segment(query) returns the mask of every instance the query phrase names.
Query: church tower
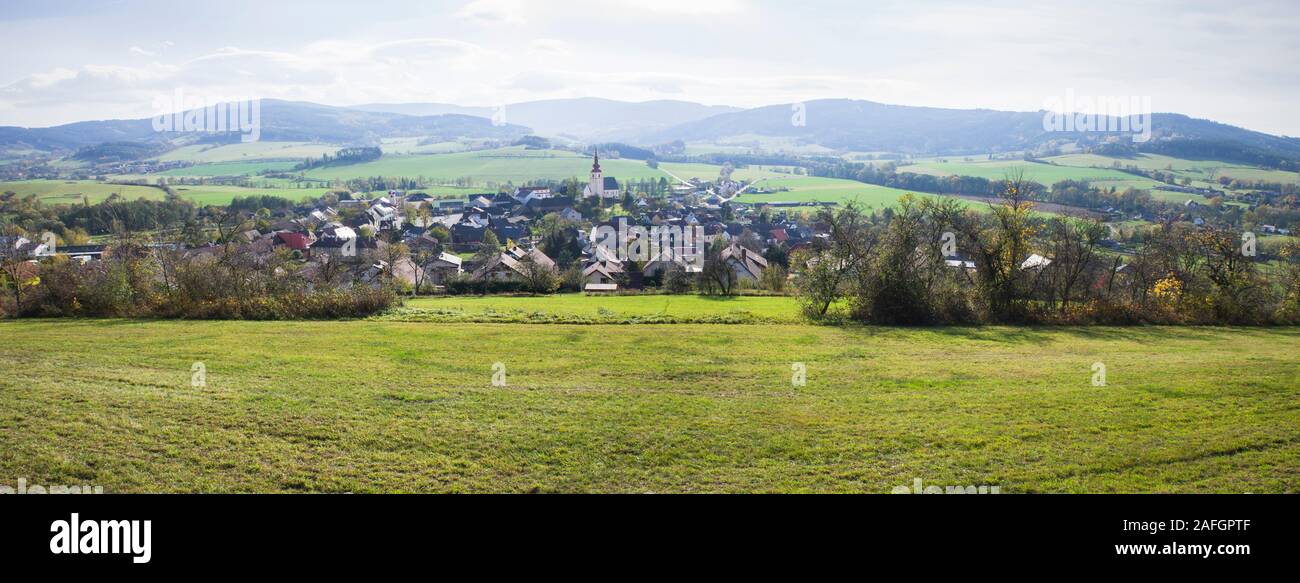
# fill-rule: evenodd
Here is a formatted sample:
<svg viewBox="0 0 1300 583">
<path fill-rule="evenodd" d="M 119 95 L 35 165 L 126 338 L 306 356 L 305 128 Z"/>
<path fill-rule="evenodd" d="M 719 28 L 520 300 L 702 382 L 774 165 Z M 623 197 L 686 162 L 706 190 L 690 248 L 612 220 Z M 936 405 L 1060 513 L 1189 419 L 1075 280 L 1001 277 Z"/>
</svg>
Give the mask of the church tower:
<svg viewBox="0 0 1300 583">
<path fill-rule="evenodd" d="M 592 171 L 590 175 L 589 190 L 591 196 L 604 197 L 604 184 L 603 173 L 599 163 L 598 151 L 594 154 Z"/>
</svg>

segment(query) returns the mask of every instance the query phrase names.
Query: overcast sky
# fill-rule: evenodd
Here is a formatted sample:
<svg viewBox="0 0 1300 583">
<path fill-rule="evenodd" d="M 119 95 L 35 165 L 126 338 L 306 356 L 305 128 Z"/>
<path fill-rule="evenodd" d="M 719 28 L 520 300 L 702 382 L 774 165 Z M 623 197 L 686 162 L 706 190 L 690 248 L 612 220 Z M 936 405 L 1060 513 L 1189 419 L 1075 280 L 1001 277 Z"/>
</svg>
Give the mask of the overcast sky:
<svg viewBox="0 0 1300 583">
<path fill-rule="evenodd" d="M 218 97 L 260 96 L 344 105 L 374 102 L 434 102 L 489 106 L 536 99 L 591 96 L 634 101 L 673 99 L 747 107 L 837 97 L 942 107 L 1038 110 L 1053 96 L 1151 96 L 1153 110 L 1179 112 L 1272 133 L 1300 136 L 1300 1 L 1109 1 L 985 0 L 981 2 L 828 0 L 522 0 L 203 1 L 4 1 L 0 22 L 0 125 L 41 126 L 91 119 L 149 117 L 157 97 L 182 89 L 191 95 Z"/>
</svg>

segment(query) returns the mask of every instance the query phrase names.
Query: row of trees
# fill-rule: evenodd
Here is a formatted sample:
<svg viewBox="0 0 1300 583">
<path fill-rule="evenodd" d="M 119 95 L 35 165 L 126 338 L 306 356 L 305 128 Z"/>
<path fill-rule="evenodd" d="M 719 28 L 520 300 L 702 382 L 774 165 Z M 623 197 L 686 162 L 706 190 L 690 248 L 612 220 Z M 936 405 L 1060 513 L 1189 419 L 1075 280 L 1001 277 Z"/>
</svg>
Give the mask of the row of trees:
<svg viewBox="0 0 1300 583">
<path fill-rule="evenodd" d="M 352 147 L 338 150 L 335 154 L 324 154 L 319 158 L 309 158 L 294 166 L 292 170 L 299 171 L 326 167 L 359 164 L 380 159 L 383 151 L 378 147 Z"/>
<path fill-rule="evenodd" d="M 101 260 L 82 263 L 61 255 L 35 264 L 7 248 L 0 250 L 0 317 L 51 316 L 202 318 L 212 319 L 290 319 L 360 317 L 382 311 L 397 301 L 391 274 L 385 274 L 371 285 L 356 284 L 352 267 L 333 257 L 305 264 L 295 251 L 257 252 L 249 244 L 236 244 L 230 227 L 222 245 L 197 252 L 187 251 L 176 241 L 122 233 L 107 247 Z"/>
<path fill-rule="evenodd" d="M 905 172 L 891 162 L 878 166 L 858 162 L 818 160 L 810 165 L 812 175 L 853 180 L 909 191 L 945 195 L 995 197 L 1000 195 L 1003 185 L 1000 181 L 968 176 L 938 176 Z M 1149 191 L 1130 188 L 1124 190 L 1095 187 L 1084 181 L 1064 180 L 1049 187 L 1033 182 L 1023 182 L 1022 195 L 1025 199 L 1095 209 L 1115 208 L 1126 213 L 1137 213 L 1155 217 L 1176 215 L 1182 212 L 1178 205 L 1154 199 Z M 1252 188 L 1267 186 L 1282 189 L 1272 194 L 1255 193 L 1259 203 L 1251 207 L 1223 204 L 1222 199 L 1212 199 L 1211 204 L 1200 209 L 1199 213 L 1229 225 L 1270 224 L 1286 227 L 1300 224 L 1300 212 L 1297 208 L 1294 188 L 1255 184 Z M 1175 176 L 1135 169 L 1125 170 L 1163 181 L 1174 182 Z"/>
<path fill-rule="evenodd" d="M 853 205 L 823 212 L 822 220 L 830 227 L 829 247 L 796 255 L 792 262 L 803 270 L 796 291 L 806 315 L 817 320 L 845 319 L 880 324 L 1011 323 L 1216 323 L 1256 324 L 1300 322 L 1300 245 L 1292 244 L 1282 250 L 1279 263 L 1266 269 L 1245 252 L 1240 233 L 1173 222 L 1162 223 L 1136 254 L 1127 258 L 1108 252 L 1100 245 L 1108 230 L 1099 222 L 1063 217 L 1044 218 L 1034 213 L 1021 180 L 1010 180 L 987 214 L 965 209 L 956 201 L 904 198 L 886 222 Z M 1049 260 L 1026 260 L 1036 254 Z"/>
</svg>

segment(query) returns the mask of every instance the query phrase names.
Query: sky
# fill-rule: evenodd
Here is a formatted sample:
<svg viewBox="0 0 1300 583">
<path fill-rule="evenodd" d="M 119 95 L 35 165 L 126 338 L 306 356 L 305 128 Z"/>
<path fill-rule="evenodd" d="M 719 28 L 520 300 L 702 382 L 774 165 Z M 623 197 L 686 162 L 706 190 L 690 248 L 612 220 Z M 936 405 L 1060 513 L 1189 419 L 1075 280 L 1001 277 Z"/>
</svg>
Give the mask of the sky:
<svg viewBox="0 0 1300 583">
<path fill-rule="evenodd" d="M 670 99 L 748 108 L 834 97 L 905 105 L 1038 111 L 1062 96 L 1150 97 L 1153 111 L 1182 113 L 1275 134 L 1300 136 L 1300 1 L 1113 1 L 987 0 L 973 3 L 938 0 L 450 0 L 66 1 L 3 0 L 0 22 L 0 125 L 39 127 L 84 120 L 150 117 L 178 90 L 193 99 L 277 98 L 340 105 L 417 102 L 488 106 L 550 98 L 599 97 L 629 101 Z"/>
</svg>

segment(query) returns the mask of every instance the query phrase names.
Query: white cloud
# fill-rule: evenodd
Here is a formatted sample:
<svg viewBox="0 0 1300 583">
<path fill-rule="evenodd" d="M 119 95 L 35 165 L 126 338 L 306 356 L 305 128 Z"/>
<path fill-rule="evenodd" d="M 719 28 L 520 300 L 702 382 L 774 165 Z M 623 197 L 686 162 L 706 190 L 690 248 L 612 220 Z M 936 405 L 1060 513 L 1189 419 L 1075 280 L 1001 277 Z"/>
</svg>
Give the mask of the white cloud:
<svg viewBox="0 0 1300 583">
<path fill-rule="evenodd" d="M 457 15 L 465 19 L 495 24 L 522 25 L 526 23 L 524 15 L 524 3 L 520 0 L 473 0 L 461 8 Z"/>
<path fill-rule="evenodd" d="M 69 69 L 59 68 L 47 73 L 34 75 L 28 79 L 28 84 L 31 88 L 38 89 L 42 89 L 63 81 L 69 80 L 76 77 L 77 72 Z"/>
<path fill-rule="evenodd" d="M 622 4 L 637 9 L 667 14 L 684 15 L 712 15 L 733 14 L 741 12 L 747 9 L 746 3 L 742 0 L 621 0 Z"/>
</svg>

